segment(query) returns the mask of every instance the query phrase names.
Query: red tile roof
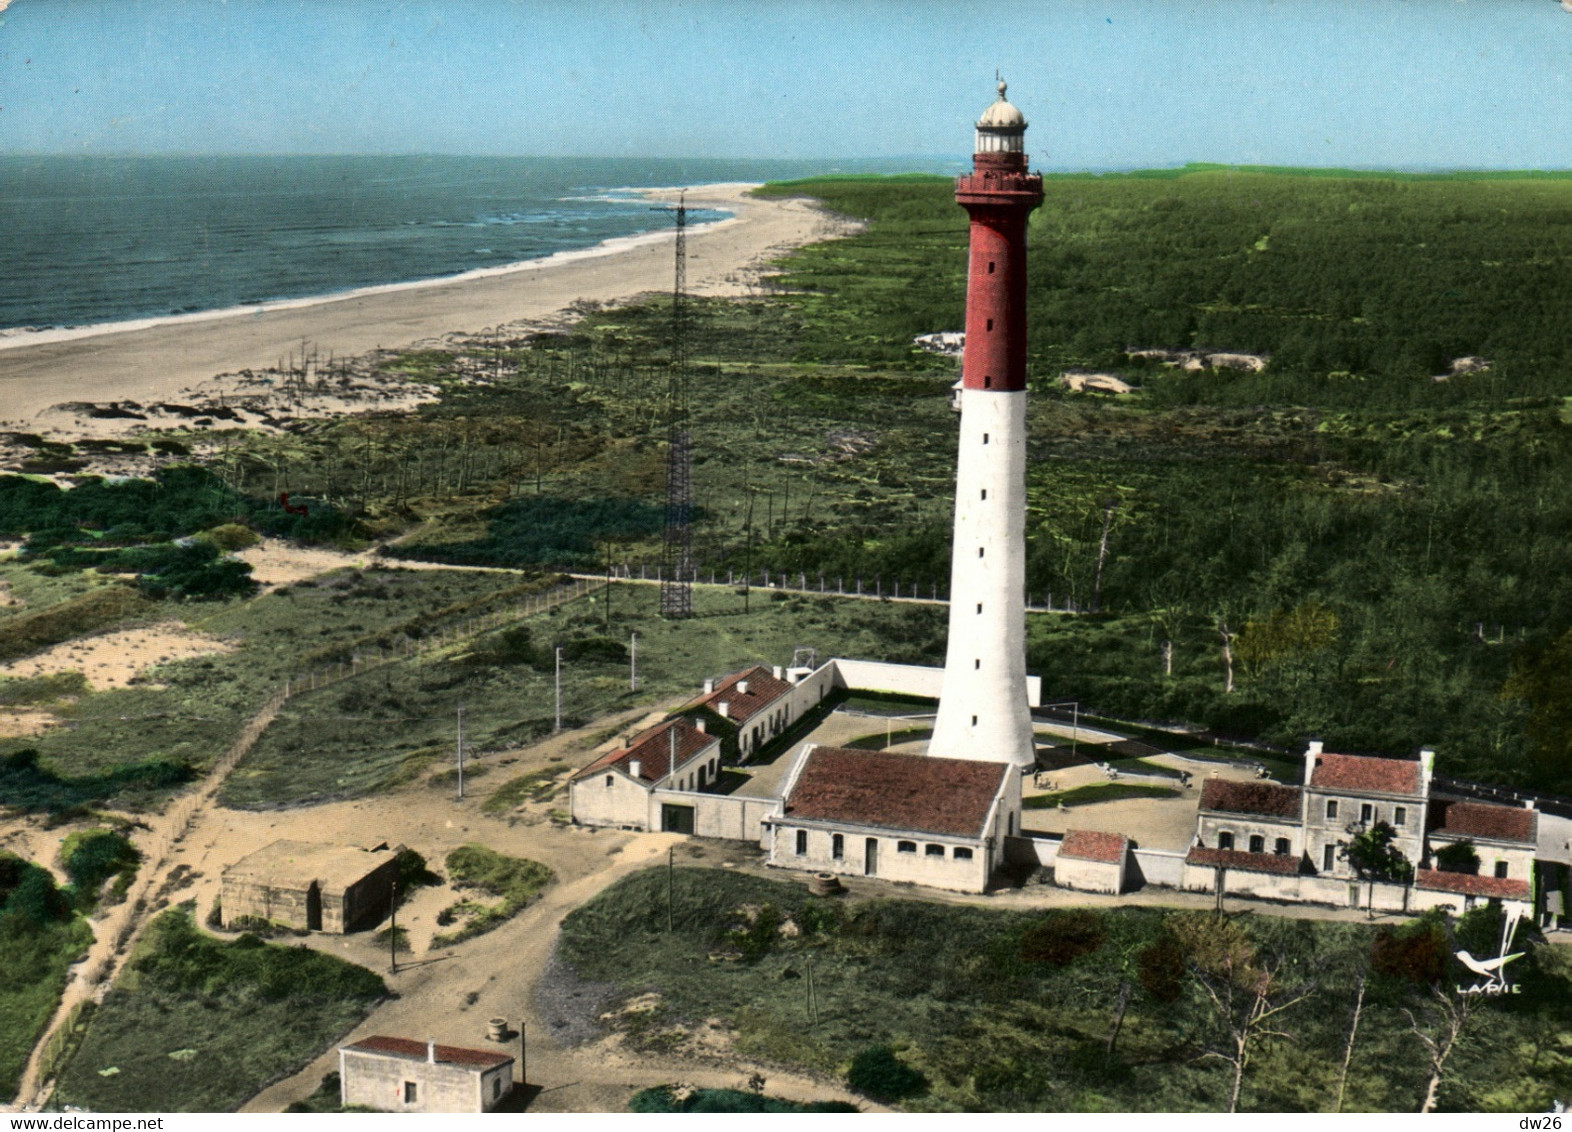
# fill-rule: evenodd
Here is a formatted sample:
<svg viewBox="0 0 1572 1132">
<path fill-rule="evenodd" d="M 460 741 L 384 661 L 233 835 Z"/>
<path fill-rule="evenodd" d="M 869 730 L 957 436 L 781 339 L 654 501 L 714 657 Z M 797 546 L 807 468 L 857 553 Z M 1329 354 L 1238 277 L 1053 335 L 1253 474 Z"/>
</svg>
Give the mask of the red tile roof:
<svg viewBox="0 0 1572 1132">
<path fill-rule="evenodd" d="M 1459 838 L 1476 838 L 1534 844 L 1537 840 L 1537 812 L 1531 809 L 1479 802 L 1453 802 L 1433 801 L 1430 808 L 1431 832 Z"/>
<path fill-rule="evenodd" d="M 1218 849 L 1197 846 L 1190 849 L 1185 860 L 1188 864 L 1282 875 L 1295 875 L 1301 870 L 1301 857 L 1286 854 L 1282 855 Z"/>
<path fill-rule="evenodd" d="M 1470 874 L 1421 869 L 1416 872 L 1416 888 L 1492 898 L 1527 900 L 1530 896 L 1531 888 L 1528 879 L 1500 878 Z"/>
<path fill-rule="evenodd" d="M 1007 775 L 1019 773 L 1009 764 L 820 747 L 811 750 L 784 803 L 783 818 L 840 823 L 938 835 L 982 837 L 989 810 Z"/>
<path fill-rule="evenodd" d="M 423 1041 L 377 1035 L 340 1047 L 345 1050 L 383 1055 L 424 1062 L 428 1059 L 428 1044 Z M 434 1057 L 438 1063 L 448 1063 L 481 1070 L 494 1068 L 514 1061 L 513 1056 L 494 1051 L 480 1050 L 436 1044 Z"/>
<path fill-rule="evenodd" d="M 1068 830 L 1065 835 L 1058 856 L 1111 864 L 1122 863 L 1129 845 L 1129 839 L 1122 835 L 1114 833 L 1084 830 Z"/>
<path fill-rule="evenodd" d="M 1217 778 L 1204 781 L 1201 794 L 1200 809 L 1287 818 L 1297 822 L 1301 813 L 1301 790 L 1296 787 L 1260 782 L 1238 781 Z"/>
<path fill-rule="evenodd" d="M 680 717 L 656 725 L 638 735 L 626 746 L 607 753 L 575 775 L 575 779 L 587 777 L 594 773 L 614 768 L 632 776 L 631 764 L 635 759 L 641 763 L 639 780 L 654 783 L 671 771 L 672 730 L 677 734 L 677 763 L 679 767 L 710 744 L 719 742 L 718 737 L 698 730 L 689 720 Z"/>
<path fill-rule="evenodd" d="M 1334 754 L 1315 755 L 1309 784 L 1317 789 L 1398 794 L 1416 796 L 1421 793 L 1420 764 L 1416 761 L 1365 756 Z"/>
<path fill-rule="evenodd" d="M 718 684 L 713 692 L 704 697 L 698 702 L 718 712 L 719 704 L 728 704 L 728 718 L 735 722 L 745 721 L 764 710 L 790 690 L 791 684 L 774 677 L 771 670 L 763 666 L 755 666 L 726 677 Z M 745 680 L 749 686 L 745 694 L 737 686 Z"/>
</svg>

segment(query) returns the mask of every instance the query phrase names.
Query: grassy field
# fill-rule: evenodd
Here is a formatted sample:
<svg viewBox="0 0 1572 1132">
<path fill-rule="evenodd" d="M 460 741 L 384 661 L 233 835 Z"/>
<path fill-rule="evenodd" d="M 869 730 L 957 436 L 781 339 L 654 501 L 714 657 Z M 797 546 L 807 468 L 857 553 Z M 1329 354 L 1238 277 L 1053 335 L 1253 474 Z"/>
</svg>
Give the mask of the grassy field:
<svg viewBox="0 0 1572 1132">
<path fill-rule="evenodd" d="M 606 639 L 621 647 L 637 632 L 639 691 L 629 691 L 629 662 L 609 658 L 609 651 L 589 650 L 563 667 L 563 726 L 577 726 L 612 712 L 698 694 L 702 679 L 758 662 L 786 663 L 798 645 L 815 646 L 821 655 L 873 655 L 930 663 L 940 660 L 943 625 L 936 612 L 881 603 L 755 594 L 745 613 L 743 597 L 723 588 L 700 587 L 694 593 L 695 618 L 677 623 L 659 616 L 656 585 L 614 585 L 609 614 L 603 592 L 531 617 L 505 632 L 525 631 L 529 649 L 509 651 L 484 638 L 468 646 L 378 668 L 325 689 L 296 696 L 226 785 L 224 799 L 231 805 L 256 806 L 357 794 L 408 781 L 439 761 L 452 761 L 457 705 L 464 703 L 467 741 L 482 752 L 523 747 L 551 733 L 555 720 L 555 677 L 553 643 Z"/>
<path fill-rule="evenodd" d="M 812 899 L 801 884 L 695 869 L 678 869 L 672 911 L 676 930 L 668 934 L 665 871 L 649 870 L 620 882 L 569 916 L 563 926 L 563 951 L 583 978 L 608 981 L 652 1008 L 622 1013 L 618 1023 L 635 1049 L 683 1051 L 708 1018 L 722 1019 L 738 1053 L 786 1068 L 843 1075 L 858 1052 L 885 1045 L 927 1079 L 927 1091 L 903 1106 L 944 1111 L 1216 1111 L 1226 1107 L 1233 1070 L 1207 1051 L 1225 1049 L 1227 1022 L 1211 1005 L 1204 986 L 1223 988 L 1227 969 L 1241 985 L 1267 980 L 1270 1005 L 1288 1004 L 1274 1022 L 1289 1038 L 1257 1037 L 1250 1046 L 1240 1106 L 1243 1111 L 1330 1111 L 1335 1096 L 1357 988 L 1368 980 L 1343 1108 L 1348 1111 L 1414 1111 L 1426 1090 L 1427 1066 L 1408 1016 L 1428 1036 L 1438 1023 L 1428 981 L 1451 986 L 1450 947 L 1487 942 L 1499 924 L 1485 913 L 1454 925 L 1455 940 L 1435 921 L 1416 922 L 1400 929 L 1244 915 L 1224 918 L 1146 908 L 1004 912 L 960 904 Z M 1441 1087 L 1441 1108 L 1468 1111 L 1542 1111 L 1572 1088 L 1572 971 L 1559 950 L 1534 943 L 1520 973 L 1524 994 L 1474 1002 Z M 1122 987 L 1127 1003 L 1113 1038 Z M 753 960 L 717 961 L 727 951 Z"/>
<path fill-rule="evenodd" d="M 378 975 L 333 957 L 301 948 L 274 946 L 248 936 L 223 944 L 199 932 L 186 911 L 169 911 L 154 921 L 130 962 L 129 969 L 96 1012 L 86 1036 L 59 1080 L 55 1102 L 102 1112 L 229 1112 L 273 1079 L 294 1071 L 358 1021 L 386 991 Z"/>
<path fill-rule="evenodd" d="M 1023 800 L 1023 809 L 1052 809 L 1060 805 L 1071 806 L 1087 805 L 1103 802 L 1139 798 L 1168 798 L 1180 796 L 1180 790 L 1161 786 L 1109 782 L 1091 784 L 1064 791 L 1030 796 Z"/>
<path fill-rule="evenodd" d="M 81 959 L 94 938 L 87 921 L 73 912 L 68 894 L 57 889 L 48 872 L 9 854 L 0 853 L 0 954 L 5 958 L 0 964 L 0 1098 L 13 1098 L 22 1072 L 36 1040 L 57 1007 L 71 964 Z"/>
<path fill-rule="evenodd" d="M 555 880 L 555 875 L 549 867 L 534 861 L 502 855 L 482 845 L 470 844 L 453 851 L 446 858 L 450 885 L 497 899 L 494 904 L 467 897 L 450 906 L 439 915 L 439 922 L 459 922 L 456 930 L 434 936 L 432 947 L 446 946 L 493 930 L 535 901 L 543 890 Z"/>
</svg>

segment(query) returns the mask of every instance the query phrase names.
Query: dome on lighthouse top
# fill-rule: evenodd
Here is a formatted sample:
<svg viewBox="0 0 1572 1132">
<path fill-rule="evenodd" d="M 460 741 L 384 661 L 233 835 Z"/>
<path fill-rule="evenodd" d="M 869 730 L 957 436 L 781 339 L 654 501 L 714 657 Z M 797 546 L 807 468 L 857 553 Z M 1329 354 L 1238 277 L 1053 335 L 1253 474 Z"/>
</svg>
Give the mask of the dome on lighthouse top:
<svg viewBox="0 0 1572 1132">
<path fill-rule="evenodd" d="M 1019 153 L 1023 151 L 1023 136 L 1028 124 L 1020 110 L 1006 99 L 1007 84 L 1001 80 L 998 84 L 998 98 L 983 113 L 976 124 L 976 153 Z"/>
<path fill-rule="evenodd" d="M 1026 129 L 1027 122 L 1019 109 L 1006 99 L 1007 83 L 1001 80 L 998 84 L 998 98 L 985 111 L 977 123 L 978 129 Z"/>
</svg>

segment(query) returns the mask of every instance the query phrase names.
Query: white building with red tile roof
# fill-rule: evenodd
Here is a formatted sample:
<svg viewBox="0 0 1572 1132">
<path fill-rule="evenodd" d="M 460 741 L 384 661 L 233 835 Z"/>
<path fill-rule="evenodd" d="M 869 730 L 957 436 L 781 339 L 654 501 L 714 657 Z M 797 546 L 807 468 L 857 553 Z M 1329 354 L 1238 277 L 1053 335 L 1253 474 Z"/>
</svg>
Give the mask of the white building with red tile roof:
<svg viewBox="0 0 1572 1132">
<path fill-rule="evenodd" d="M 339 1047 L 341 1104 L 399 1113 L 482 1113 L 491 1111 L 512 1092 L 515 1057 L 497 1050 L 479 1050 L 387 1036 L 375 1035 Z"/>
<path fill-rule="evenodd" d="M 657 793 L 699 794 L 714 786 L 721 769 L 720 739 L 704 730 L 704 720 L 695 722 L 677 716 L 636 734 L 574 775 L 569 787 L 569 818 L 576 824 L 644 830 L 661 830 L 685 824 L 657 797 Z M 693 830 L 677 828 L 678 833 Z"/>
<path fill-rule="evenodd" d="M 769 865 L 839 875 L 870 877 L 965 892 L 984 892 L 1003 857 L 1003 840 L 1019 830 L 1021 805 L 1020 774 L 1011 764 L 812 746 L 799 751 L 786 777 L 779 807 L 766 821 L 765 844 Z"/>
<path fill-rule="evenodd" d="M 776 737 L 785 732 L 801 713 L 795 710 L 794 684 L 781 669 L 756 665 L 719 679 L 706 681 L 703 694 L 692 706 L 707 709 L 735 728 L 739 760 L 746 761 Z"/>
<path fill-rule="evenodd" d="M 1124 891 L 1128 882 L 1133 844 L 1129 838 L 1117 833 L 1075 829 L 1066 831 L 1054 863 L 1054 883 L 1065 888 L 1118 895 Z"/>
<path fill-rule="evenodd" d="M 1418 761 L 1328 753 L 1317 740 L 1309 744 L 1304 759 L 1304 785 L 1302 793 L 1302 820 L 1305 857 L 1318 875 L 1351 879 L 1357 876 L 1344 853 L 1352 838 L 1382 822 L 1389 825 L 1396 835 L 1393 845 L 1413 864 L 1423 859 L 1426 813 L 1433 774 L 1434 752 L 1421 750 Z"/>
</svg>

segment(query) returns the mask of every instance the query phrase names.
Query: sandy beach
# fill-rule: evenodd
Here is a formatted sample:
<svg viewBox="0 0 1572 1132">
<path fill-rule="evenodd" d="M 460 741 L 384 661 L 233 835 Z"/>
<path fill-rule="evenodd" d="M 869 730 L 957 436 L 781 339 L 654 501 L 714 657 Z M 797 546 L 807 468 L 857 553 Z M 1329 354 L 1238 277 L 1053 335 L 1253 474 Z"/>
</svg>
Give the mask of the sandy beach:
<svg viewBox="0 0 1572 1132">
<path fill-rule="evenodd" d="M 469 275 L 281 304 L 267 304 L 130 328 L 89 328 L 0 348 L 0 421 L 15 428 L 38 428 L 38 417 L 54 405 L 70 402 L 169 401 L 220 374 L 266 369 L 306 344 L 321 355 L 353 356 L 377 349 L 402 347 L 454 333 L 481 333 L 508 325 L 551 323 L 578 303 L 615 303 L 673 286 L 672 235 L 668 232 L 614 241 L 602 247 Z M 750 197 L 748 184 L 718 184 L 689 190 L 689 206 L 729 210 L 732 218 L 693 230 L 688 241 L 687 289 L 695 295 L 741 295 L 753 290 L 770 262 L 793 247 L 845 233 L 847 226 L 805 200 L 769 200 Z M 675 200 L 675 190 L 648 190 L 651 198 Z"/>
</svg>

